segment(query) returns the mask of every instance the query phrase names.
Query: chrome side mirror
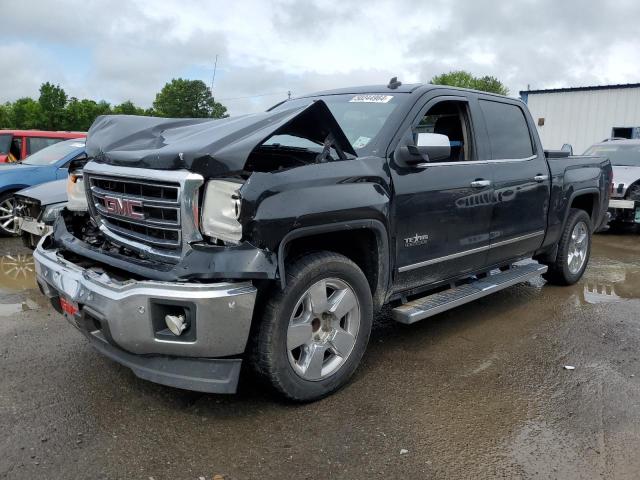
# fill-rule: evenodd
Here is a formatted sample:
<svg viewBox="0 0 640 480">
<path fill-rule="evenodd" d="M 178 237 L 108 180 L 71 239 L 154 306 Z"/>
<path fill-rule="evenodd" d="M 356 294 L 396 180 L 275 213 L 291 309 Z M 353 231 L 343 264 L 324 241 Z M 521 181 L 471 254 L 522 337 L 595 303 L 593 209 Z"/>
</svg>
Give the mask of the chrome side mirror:
<svg viewBox="0 0 640 480">
<path fill-rule="evenodd" d="M 425 133 L 417 133 L 416 145 L 418 152 L 428 156 L 428 161 L 433 162 L 449 158 L 451 154 L 451 148 L 448 136 L 440 134 L 423 132 Z"/>
</svg>

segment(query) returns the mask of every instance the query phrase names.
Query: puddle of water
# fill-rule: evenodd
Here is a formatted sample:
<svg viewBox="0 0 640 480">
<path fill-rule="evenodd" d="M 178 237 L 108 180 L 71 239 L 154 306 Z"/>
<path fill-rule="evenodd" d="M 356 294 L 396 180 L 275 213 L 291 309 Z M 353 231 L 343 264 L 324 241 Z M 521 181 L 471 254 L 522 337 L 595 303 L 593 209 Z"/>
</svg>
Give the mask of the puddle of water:
<svg viewBox="0 0 640 480">
<path fill-rule="evenodd" d="M 35 277 L 35 267 L 33 257 L 30 253 L 11 253 L 0 256 L 0 317 L 10 317 L 24 311 L 40 309 L 43 305 L 44 299 L 37 288 Z"/>
<path fill-rule="evenodd" d="M 30 290 L 37 289 L 35 278 L 35 266 L 32 254 L 8 254 L 0 257 L 0 292 L 13 293 L 22 292 L 26 290 Z"/>
<path fill-rule="evenodd" d="M 581 299 L 584 303 L 594 304 L 619 302 L 636 299 L 640 299 L 640 251 L 638 247 L 640 243 L 637 235 L 631 234 L 626 236 L 616 235 L 595 235 L 589 266 L 580 284 L 582 288 Z"/>
<path fill-rule="evenodd" d="M 36 289 L 36 268 L 33 262 L 33 255 L 24 253 L 12 254 L 0 256 L 0 292 L 15 293 Z"/>
</svg>

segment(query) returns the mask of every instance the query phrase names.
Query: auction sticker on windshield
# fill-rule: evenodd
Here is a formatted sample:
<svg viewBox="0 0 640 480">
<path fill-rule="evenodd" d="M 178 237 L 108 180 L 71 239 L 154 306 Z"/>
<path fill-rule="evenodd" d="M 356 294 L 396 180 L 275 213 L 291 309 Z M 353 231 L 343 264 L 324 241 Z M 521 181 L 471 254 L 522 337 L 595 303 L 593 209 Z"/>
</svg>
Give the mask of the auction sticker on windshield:
<svg viewBox="0 0 640 480">
<path fill-rule="evenodd" d="M 394 97 L 391 95 L 385 95 L 368 94 L 364 95 L 356 95 L 348 102 L 353 103 L 387 103 Z"/>
<path fill-rule="evenodd" d="M 371 138 L 363 136 L 361 136 L 354 142 L 353 143 L 353 147 L 357 149 L 363 148 L 364 147 L 368 144 L 371 139 Z"/>
</svg>

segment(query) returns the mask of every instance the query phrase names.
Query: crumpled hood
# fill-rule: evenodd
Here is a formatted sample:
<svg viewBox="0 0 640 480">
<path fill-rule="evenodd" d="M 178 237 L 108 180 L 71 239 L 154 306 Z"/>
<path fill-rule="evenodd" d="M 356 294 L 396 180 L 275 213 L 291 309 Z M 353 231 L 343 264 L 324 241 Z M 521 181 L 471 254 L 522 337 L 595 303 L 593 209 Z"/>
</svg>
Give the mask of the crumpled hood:
<svg viewBox="0 0 640 480">
<path fill-rule="evenodd" d="M 35 186 L 26 188 L 17 192 L 17 195 L 28 197 L 38 200 L 43 206 L 67 201 L 67 192 L 66 187 L 67 183 L 67 179 L 63 179 L 45 183 Z"/>
<path fill-rule="evenodd" d="M 616 197 L 624 195 L 629 186 L 639 180 L 640 180 L 640 167 L 632 166 L 612 166 L 613 172 L 613 180 L 614 188 L 612 196 Z M 622 183 L 624 186 L 622 192 L 618 192 L 618 187 Z"/>
<path fill-rule="evenodd" d="M 120 166 L 168 170 L 185 169 L 202 174 L 207 177 L 228 173 L 242 171 L 251 152 L 271 136 L 282 133 L 300 136 L 322 143 L 329 135 L 333 135 L 334 141 L 343 151 L 356 156 L 354 150 L 325 103 L 319 100 L 302 107 L 260 113 L 222 119 L 173 119 L 150 117 L 114 115 L 98 117 L 89 130 L 86 145 L 87 156 L 97 162 Z"/>
</svg>

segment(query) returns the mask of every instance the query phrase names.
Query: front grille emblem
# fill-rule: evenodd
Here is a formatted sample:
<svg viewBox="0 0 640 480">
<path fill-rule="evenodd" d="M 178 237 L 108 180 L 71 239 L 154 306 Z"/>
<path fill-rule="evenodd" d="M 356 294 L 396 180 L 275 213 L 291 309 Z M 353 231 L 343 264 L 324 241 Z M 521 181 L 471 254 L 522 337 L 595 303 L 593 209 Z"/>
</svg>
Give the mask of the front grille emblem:
<svg viewBox="0 0 640 480">
<path fill-rule="evenodd" d="M 142 211 L 143 205 L 142 201 L 133 199 L 104 195 L 104 206 L 107 212 L 111 214 L 138 220 L 144 220 L 145 218 L 144 212 Z"/>
</svg>

